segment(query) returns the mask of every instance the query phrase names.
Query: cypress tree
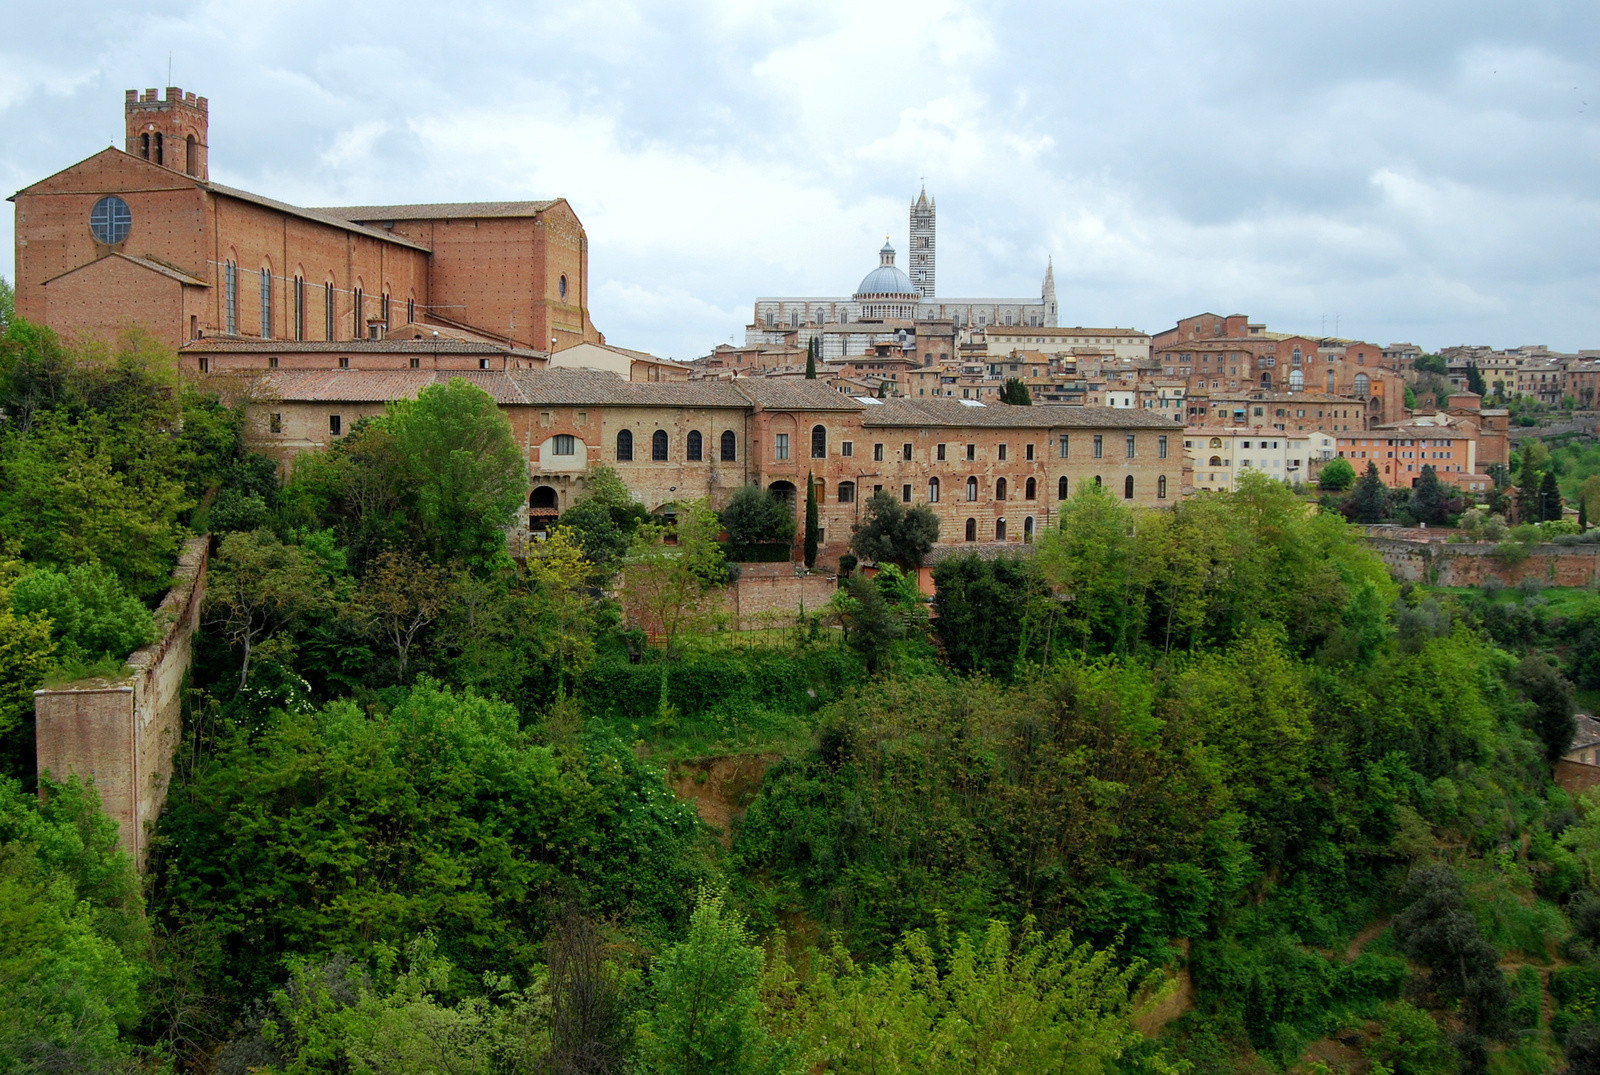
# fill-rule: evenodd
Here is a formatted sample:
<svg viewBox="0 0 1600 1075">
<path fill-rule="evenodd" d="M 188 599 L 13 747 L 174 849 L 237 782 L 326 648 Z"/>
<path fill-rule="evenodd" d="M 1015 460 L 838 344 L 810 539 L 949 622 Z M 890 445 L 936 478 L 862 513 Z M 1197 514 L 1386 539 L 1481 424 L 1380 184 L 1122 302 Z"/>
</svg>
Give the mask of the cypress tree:
<svg viewBox="0 0 1600 1075">
<path fill-rule="evenodd" d="M 1434 526 L 1446 521 L 1448 508 L 1447 496 L 1432 466 L 1425 464 L 1412 493 L 1412 511 L 1417 520 Z"/>
<path fill-rule="evenodd" d="M 1580 528 L 1580 532 L 1586 532 L 1588 525 L 1586 509 L 1586 501 L 1580 497 L 1578 512 L 1578 523 Z"/>
<path fill-rule="evenodd" d="M 819 512 L 813 473 L 808 470 L 808 483 L 804 545 L 804 563 L 808 570 L 813 567 L 817 556 L 820 532 L 819 521 Z"/>
<path fill-rule="evenodd" d="M 818 337 L 813 337 L 808 343 L 805 379 L 816 380 L 816 364 L 820 341 Z"/>
<path fill-rule="evenodd" d="M 1539 488 L 1539 498 L 1541 521 L 1557 521 L 1563 517 L 1564 504 L 1553 468 L 1545 472 Z"/>
<path fill-rule="evenodd" d="M 1480 370 L 1475 362 L 1469 362 L 1466 368 L 1467 385 L 1470 391 L 1481 396 L 1486 395 L 1486 385 Z"/>
<path fill-rule="evenodd" d="M 1367 469 L 1357 484 L 1352 496 L 1356 517 L 1360 523 L 1376 523 L 1382 519 L 1387 499 L 1387 490 L 1374 463 L 1369 461 Z"/>
</svg>

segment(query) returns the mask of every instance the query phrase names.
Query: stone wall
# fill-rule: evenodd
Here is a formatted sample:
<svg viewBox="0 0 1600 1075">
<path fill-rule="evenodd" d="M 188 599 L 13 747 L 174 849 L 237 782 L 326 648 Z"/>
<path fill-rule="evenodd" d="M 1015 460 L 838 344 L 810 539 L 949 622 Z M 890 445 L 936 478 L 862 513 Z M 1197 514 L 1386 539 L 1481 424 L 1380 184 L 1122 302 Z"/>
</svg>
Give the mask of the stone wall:
<svg viewBox="0 0 1600 1075">
<path fill-rule="evenodd" d="M 35 692 L 37 766 L 40 773 L 61 781 L 72 773 L 95 783 L 106 814 L 118 822 L 121 842 L 142 872 L 148 849 L 147 826 L 156 820 L 164 804 L 181 730 L 181 691 L 191 663 L 193 640 L 203 600 L 210 538 L 199 537 L 187 542 L 173 576 L 173 584 L 155 614 L 164 631 L 161 639 L 129 656 L 121 680 L 93 680 Z"/>
<path fill-rule="evenodd" d="M 1369 536 L 1367 544 L 1386 564 L 1394 577 L 1400 580 L 1441 586 L 1474 587 L 1494 578 L 1507 585 L 1514 585 L 1531 576 L 1550 586 L 1585 587 L 1593 584 L 1600 569 L 1600 545 L 1564 546 L 1548 544 L 1533 546 L 1525 559 L 1515 563 L 1496 554 L 1496 546 L 1488 543 L 1458 543 L 1419 541 Z"/>
<path fill-rule="evenodd" d="M 1556 783 L 1569 794 L 1576 796 L 1592 788 L 1600 785 L 1600 765 L 1591 765 L 1560 758 L 1554 765 L 1554 778 Z"/>
<path fill-rule="evenodd" d="M 809 613 L 818 611 L 829 603 L 837 589 L 837 580 L 826 574 L 796 574 L 794 565 L 787 563 L 772 564 L 742 564 L 738 581 L 726 589 L 721 610 L 730 618 L 730 626 L 737 630 L 791 626 L 802 608 Z"/>
</svg>

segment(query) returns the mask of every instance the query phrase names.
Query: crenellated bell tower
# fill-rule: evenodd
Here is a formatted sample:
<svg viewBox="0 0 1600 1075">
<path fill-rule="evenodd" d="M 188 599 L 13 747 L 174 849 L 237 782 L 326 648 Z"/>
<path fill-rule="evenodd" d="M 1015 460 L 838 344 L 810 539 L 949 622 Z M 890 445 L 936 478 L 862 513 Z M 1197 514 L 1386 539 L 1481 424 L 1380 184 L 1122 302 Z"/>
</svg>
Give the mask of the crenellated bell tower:
<svg viewBox="0 0 1600 1075">
<path fill-rule="evenodd" d="M 129 90 L 125 92 L 126 149 L 129 154 L 204 181 L 208 179 L 208 100 L 174 87 L 166 87 L 166 99 L 159 99 L 154 88 L 143 91 Z"/>
</svg>

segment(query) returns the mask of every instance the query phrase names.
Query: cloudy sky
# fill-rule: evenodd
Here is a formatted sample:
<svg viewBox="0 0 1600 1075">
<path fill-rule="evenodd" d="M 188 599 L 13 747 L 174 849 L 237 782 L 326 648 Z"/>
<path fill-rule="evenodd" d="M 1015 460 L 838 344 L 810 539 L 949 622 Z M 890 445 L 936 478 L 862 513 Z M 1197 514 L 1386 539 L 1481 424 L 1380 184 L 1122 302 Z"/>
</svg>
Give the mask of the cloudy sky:
<svg viewBox="0 0 1600 1075">
<path fill-rule="evenodd" d="M 1064 323 L 1162 328 L 1197 311 L 1244 312 L 1274 328 L 1441 346 L 1464 342 L 1600 347 L 1600 3 L 1446 0 L 1105 3 L 646 2 L 178 2 L 140 5 L 63 1 L 11 6 L 0 46 L 0 185 L 12 191 L 122 139 L 122 90 L 172 83 L 210 97 L 212 178 L 303 205 L 566 196 L 590 235 L 593 319 L 611 341 L 685 359 L 741 334 L 757 294 L 847 295 L 873 264 L 885 232 L 904 251 L 908 204 L 923 177 L 940 210 L 939 292 L 967 296 L 1033 295 L 1052 256 Z M 11 276 L 13 216 L 0 212 L 0 273 Z"/>
</svg>

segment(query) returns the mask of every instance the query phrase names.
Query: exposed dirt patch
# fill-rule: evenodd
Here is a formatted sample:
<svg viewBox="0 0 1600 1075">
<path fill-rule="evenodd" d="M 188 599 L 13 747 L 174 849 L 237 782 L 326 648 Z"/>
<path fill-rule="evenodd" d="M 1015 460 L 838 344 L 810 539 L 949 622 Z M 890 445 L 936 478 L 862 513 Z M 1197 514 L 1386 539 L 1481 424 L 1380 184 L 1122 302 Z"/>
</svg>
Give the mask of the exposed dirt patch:
<svg viewBox="0 0 1600 1075">
<path fill-rule="evenodd" d="M 1182 951 L 1179 967 L 1174 973 L 1176 988 L 1151 1010 L 1135 1020 L 1135 1027 L 1147 1038 L 1156 1038 L 1166 1026 L 1195 1008 L 1193 979 L 1187 966 L 1190 946 L 1188 939 L 1177 939 L 1172 942 Z"/>
<path fill-rule="evenodd" d="M 1362 1048 L 1377 1030 L 1377 1024 L 1371 1023 L 1360 1029 L 1351 1028 L 1342 1030 L 1336 1035 L 1313 1042 L 1306 1048 L 1299 1062 L 1289 1070 L 1293 1073 L 1302 1073 L 1310 1070 L 1312 1064 L 1319 1062 L 1333 1071 L 1353 1075 L 1366 1075 L 1370 1068 L 1370 1061 L 1363 1055 Z"/>
<path fill-rule="evenodd" d="M 693 802 L 700 818 L 718 832 L 718 840 L 725 847 L 731 847 L 733 822 L 744 814 L 758 792 L 766 770 L 781 759 L 781 754 L 768 753 L 692 759 L 673 763 L 666 774 L 667 784 L 680 800 Z"/>
</svg>

